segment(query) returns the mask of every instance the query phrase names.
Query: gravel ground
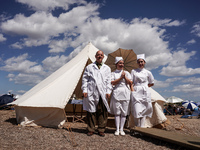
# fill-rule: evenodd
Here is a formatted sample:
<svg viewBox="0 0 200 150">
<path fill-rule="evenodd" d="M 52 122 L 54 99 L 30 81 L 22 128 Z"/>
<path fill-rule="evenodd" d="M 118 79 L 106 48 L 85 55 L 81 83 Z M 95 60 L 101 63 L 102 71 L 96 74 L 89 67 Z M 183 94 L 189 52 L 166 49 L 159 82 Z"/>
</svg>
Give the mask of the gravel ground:
<svg viewBox="0 0 200 150">
<path fill-rule="evenodd" d="M 112 119 L 109 120 L 107 129 L 106 130 L 106 137 L 101 137 L 96 134 L 90 137 L 86 136 L 86 124 L 78 122 L 79 123 L 72 123 L 70 118 L 68 119 L 69 121 L 65 123 L 65 128 L 61 129 L 48 128 L 40 127 L 24 127 L 17 125 L 15 117 L 15 112 L 12 110 L 0 110 L 0 150 L 26 150 L 24 149 L 33 150 L 37 149 L 48 150 L 54 149 L 59 150 L 73 149 L 78 150 L 96 150 L 100 149 L 107 150 L 131 150 L 135 149 L 150 150 L 157 150 L 182 149 L 180 150 L 188 149 L 177 145 L 173 144 L 146 136 L 131 136 L 128 129 L 125 129 L 126 135 L 124 136 L 115 136 L 113 134 L 115 130 L 114 125 L 114 120 Z M 176 132 L 180 134 L 187 135 L 196 136 L 200 137 L 200 119 L 183 119 L 178 116 L 166 116 L 171 121 L 171 125 L 168 126 L 166 130 L 170 132 Z M 70 126 L 73 132 L 69 132 L 66 128 Z M 175 128 L 180 128 L 183 123 L 184 127 L 180 130 L 176 130 Z"/>
</svg>

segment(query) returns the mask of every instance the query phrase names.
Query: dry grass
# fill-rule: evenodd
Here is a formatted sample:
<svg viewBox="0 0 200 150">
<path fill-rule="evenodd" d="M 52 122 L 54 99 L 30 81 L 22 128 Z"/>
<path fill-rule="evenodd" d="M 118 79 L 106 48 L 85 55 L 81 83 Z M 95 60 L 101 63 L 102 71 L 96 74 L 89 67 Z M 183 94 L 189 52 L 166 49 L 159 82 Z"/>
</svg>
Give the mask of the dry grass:
<svg viewBox="0 0 200 150">
<path fill-rule="evenodd" d="M 15 112 L 11 110 L 0 110 L 0 150 L 27 149 L 31 150 L 40 149 L 44 150 L 49 149 L 63 150 L 67 149 L 84 150 L 86 149 L 91 150 L 102 149 L 116 150 L 143 149 L 150 150 L 148 149 L 154 150 L 163 149 L 161 150 L 178 149 L 187 149 L 176 145 L 148 137 L 144 136 L 131 136 L 128 129 L 125 129 L 126 135 L 124 136 L 114 136 L 115 129 L 113 125 L 114 120 L 109 120 L 107 129 L 105 137 L 101 137 L 96 134 L 90 137 L 86 136 L 86 124 L 80 122 L 76 123 L 69 122 L 65 124 L 66 127 L 70 125 L 73 131 L 71 134 L 66 128 L 62 129 L 58 129 L 39 127 L 38 128 L 32 127 L 26 127 L 18 126 L 15 119 Z M 176 116 L 180 121 L 180 122 L 173 118 L 173 116 L 167 116 L 172 123 L 172 124 L 166 128 L 170 132 L 176 132 L 184 135 L 185 134 L 200 137 L 200 119 L 181 119 L 180 116 Z M 177 130 L 174 128 L 180 128 L 182 122 L 185 126 L 181 130 Z M 78 145 L 76 147 L 72 146 L 76 144 Z M 70 138 L 74 136 L 74 140 Z M 73 144 L 73 141 L 77 142 Z"/>
</svg>

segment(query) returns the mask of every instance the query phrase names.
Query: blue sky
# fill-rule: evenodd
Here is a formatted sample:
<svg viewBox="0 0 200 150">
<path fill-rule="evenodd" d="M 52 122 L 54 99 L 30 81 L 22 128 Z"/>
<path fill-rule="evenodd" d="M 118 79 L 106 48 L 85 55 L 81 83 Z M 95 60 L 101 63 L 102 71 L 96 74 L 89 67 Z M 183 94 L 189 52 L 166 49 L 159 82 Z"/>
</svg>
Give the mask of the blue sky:
<svg viewBox="0 0 200 150">
<path fill-rule="evenodd" d="M 4 94 L 10 92 L 21 95 L 52 73 L 71 59 L 90 41 L 99 49 L 103 50 L 107 54 L 113 52 L 119 48 L 128 49 L 133 49 L 136 54 L 145 53 L 147 62 L 146 66 L 153 74 L 155 78 L 155 84 L 154 89 L 164 97 L 176 96 L 186 100 L 200 101 L 200 15 L 200 1 L 196 0 L 168 0 L 164 1 L 156 0 L 93 0 L 89 1 L 79 0 L 50 0 L 46 1 L 36 0 L 10 0 L 1 2 L 0 9 L 0 62 L 0 94 Z"/>
</svg>

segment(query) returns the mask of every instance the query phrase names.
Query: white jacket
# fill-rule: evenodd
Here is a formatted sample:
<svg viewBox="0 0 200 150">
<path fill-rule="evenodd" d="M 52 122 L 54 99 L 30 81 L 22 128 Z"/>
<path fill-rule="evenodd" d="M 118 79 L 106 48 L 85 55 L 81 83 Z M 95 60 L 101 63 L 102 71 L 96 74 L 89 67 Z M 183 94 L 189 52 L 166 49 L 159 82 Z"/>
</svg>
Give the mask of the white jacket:
<svg viewBox="0 0 200 150">
<path fill-rule="evenodd" d="M 83 109 L 89 112 L 96 112 L 96 107 L 99 101 L 99 97 L 100 95 L 102 99 L 104 104 L 106 107 L 108 112 L 110 112 L 110 109 L 106 98 L 106 94 L 110 94 L 112 89 L 111 82 L 111 71 L 110 67 L 104 64 L 102 65 L 100 69 L 98 69 L 98 68 L 95 62 L 87 66 L 84 72 L 82 80 L 82 87 L 83 93 L 87 93 L 88 94 L 87 98 L 84 98 L 83 101 Z"/>
</svg>

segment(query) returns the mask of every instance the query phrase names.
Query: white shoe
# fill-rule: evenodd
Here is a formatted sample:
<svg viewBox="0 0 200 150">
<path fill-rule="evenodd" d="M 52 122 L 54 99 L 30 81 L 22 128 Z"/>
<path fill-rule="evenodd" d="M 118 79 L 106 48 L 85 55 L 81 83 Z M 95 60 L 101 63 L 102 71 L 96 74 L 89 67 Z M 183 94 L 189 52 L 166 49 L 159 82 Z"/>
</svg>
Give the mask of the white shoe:
<svg viewBox="0 0 200 150">
<path fill-rule="evenodd" d="M 124 136 L 125 134 L 125 132 L 124 131 L 120 131 L 120 135 Z"/>
<path fill-rule="evenodd" d="M 115 131 L 114 135 L 118 136 L 119 135 L 119 131 Z"/>
</svg>

